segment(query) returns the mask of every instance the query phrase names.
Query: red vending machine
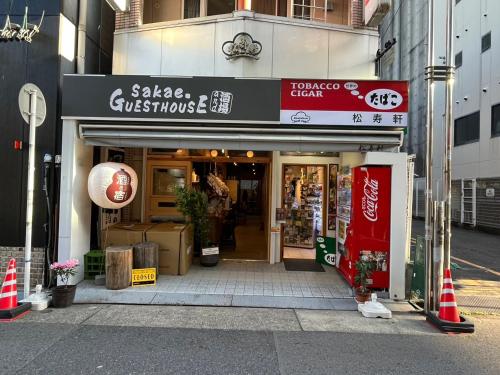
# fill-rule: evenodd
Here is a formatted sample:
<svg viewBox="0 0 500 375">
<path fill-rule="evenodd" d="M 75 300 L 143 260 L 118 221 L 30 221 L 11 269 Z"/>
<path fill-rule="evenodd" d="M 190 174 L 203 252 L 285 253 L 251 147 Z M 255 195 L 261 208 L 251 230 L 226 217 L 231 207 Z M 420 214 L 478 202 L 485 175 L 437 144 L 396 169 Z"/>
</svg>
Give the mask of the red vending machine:
<svg viewBox="0 0 500 375">
<path fill-rule="evenodd" d="M 375 269 L 369 282 L 370 288 L 381 289 L 389 289 L 390 235 L 391 183 L 391 167 L 366 166 L 368 167 L 357 167 L 352 169 L 351 206 L 350 218 L 346 232 L 346 236 L 338 265 L 339 269 L 351 286 L 354 286 L 354 277 L 356 273 L 355 263 L 361 258 L 375 263 Z"/>
</svg>

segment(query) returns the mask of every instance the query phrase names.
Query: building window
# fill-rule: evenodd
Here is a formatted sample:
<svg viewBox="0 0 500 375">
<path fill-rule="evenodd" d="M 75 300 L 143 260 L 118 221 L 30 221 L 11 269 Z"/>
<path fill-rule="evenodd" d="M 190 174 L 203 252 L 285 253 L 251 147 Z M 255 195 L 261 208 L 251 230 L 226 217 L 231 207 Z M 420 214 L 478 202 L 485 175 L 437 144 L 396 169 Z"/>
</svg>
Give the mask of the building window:
<svg viewBox="0 0 500 375">
<path fill-rule="evenodd" d="M 455 56 L 455 68 L 458 68 L 462 66 L 462 51 L 458 53 Z"/>
<path fill-rule="evenodd" d="M 200 16 L 200 0 L 184 0 L 184 19 L 195 18 Z"/>
<path fill-rule="evenodd" d="M 492 105 L 491 116 L 492 120 L 491 127 L 491 135 L 494 136 L 500 136 L 500 103 L 493 106 Z"/>
<path fill-rule="evenodd" d="M 488 34 L 483 35 L 481 43 L 481 48 L 482 52 L 484 52 L 490 49 L 491 45 L 491 32 L 486 33 Z"/>
<path fill-rule="evenodd" d="M 480 117 L 480 112 L 478 111 L 471 114 L 460 118 L 455 120 L 454 133 L 454 145 L 457 146 L 478 141 L 479 139 Z"/>
<path fill-rule="evenodd" d="M 236 8 L 235 0 L 207 0 L 207 16 L 209 16 L 221 14 L 229 14 L 233 12 Z"/>
</svg>

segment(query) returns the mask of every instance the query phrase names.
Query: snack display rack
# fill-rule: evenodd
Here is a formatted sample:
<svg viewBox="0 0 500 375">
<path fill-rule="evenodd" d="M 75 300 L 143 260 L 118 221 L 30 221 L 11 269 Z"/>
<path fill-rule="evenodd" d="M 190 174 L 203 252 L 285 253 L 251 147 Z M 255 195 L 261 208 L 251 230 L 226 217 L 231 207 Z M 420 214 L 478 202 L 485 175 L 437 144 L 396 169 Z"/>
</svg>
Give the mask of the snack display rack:
<svg viewBox="0 0 500 375">
<path fill-rule="evenodd" d="M 313 249 L 315 245 L 316 236 L 322 234 L 323 222 L 324 180 L 325 166 L 317 166 L 305 165 L 303 166 L 285 166 L 285 174 L 283 204 L 286 214 L 284 230 L 284 246 L 291 247 L 297 247 Z"/>
</svg>

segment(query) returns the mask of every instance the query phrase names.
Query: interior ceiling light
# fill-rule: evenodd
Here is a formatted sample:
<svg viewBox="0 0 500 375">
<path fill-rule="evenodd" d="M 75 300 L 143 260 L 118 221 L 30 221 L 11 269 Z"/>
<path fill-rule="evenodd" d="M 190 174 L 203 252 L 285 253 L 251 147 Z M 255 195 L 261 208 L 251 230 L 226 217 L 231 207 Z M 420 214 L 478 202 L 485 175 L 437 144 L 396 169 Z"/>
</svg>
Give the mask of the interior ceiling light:
<svg viewBox="0 0 500 375">
<path fill-rule="evenodd" d="M 210 151 L 210 155 L 214 158 L 218 156 L 218 151 L 214 149 Z"/>
<path fill-rule="evenodd" d="M 248 158 L 252 158 L 254 156 L 254 152 L 250 150 L 249 152 L 248 150 L 246 154 Z"/>
</svg>

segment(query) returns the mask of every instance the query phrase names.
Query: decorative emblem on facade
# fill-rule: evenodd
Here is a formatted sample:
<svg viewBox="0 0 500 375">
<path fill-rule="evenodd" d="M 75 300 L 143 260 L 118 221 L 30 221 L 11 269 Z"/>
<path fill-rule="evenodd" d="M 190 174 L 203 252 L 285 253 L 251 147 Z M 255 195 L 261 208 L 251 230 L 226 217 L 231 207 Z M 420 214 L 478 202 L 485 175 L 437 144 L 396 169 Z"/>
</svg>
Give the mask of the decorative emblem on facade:
<svg viewBox="0 0 500 375">
<path fill-rule="evenodd" d="M 9 14 L 7 15 L 4 26 L 0 31 L 0 41 L 25 41 L 31 44 L 33 36 L 39 32 L 44 18 L 45 11 L 43 11 L 41 17 L 40 21 L 38 25 L 32 24 L 28 22 L 28 7 L 25 7 L 25 11 L 22 24 L 21 25 L 11 22 Z"/>
<path fill-rule="evenodd" d="M 222 52 L 226 55 L 226 59 L 230 60 L 241 57 L 251 57 L 249 58 L 259 59 L 259 55 L 262 50 L 262 46 L 260 42 L 253 40 L 252 36 L 245 32 L 240 32 L 234 36 L 233 40 L 224 42 L 222 46 Z"/>
</svg>

